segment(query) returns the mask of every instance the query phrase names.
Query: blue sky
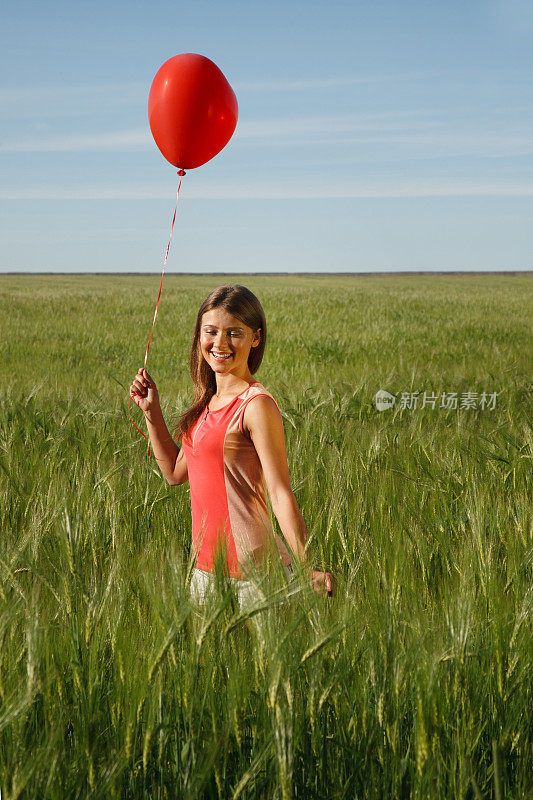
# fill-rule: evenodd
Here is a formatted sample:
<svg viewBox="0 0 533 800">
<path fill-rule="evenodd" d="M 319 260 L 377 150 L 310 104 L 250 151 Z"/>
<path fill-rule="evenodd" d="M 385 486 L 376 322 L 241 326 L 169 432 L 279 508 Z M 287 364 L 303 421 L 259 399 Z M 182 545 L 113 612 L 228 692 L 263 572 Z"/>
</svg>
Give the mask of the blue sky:
<svg viewBox="0 0 533 800">
<path fill-rule="evenodd" d="M 411 0 L 222 2 L 29 2 L 11 0 L 4 11 L 0 44 L 1 84 L 0 185 L 1 271 L 125 271 L 160 272 L 175 200 L 176 172 L 158 151 L 147 124 L 147 100 L 151 81 L 163 62 L 180 52 L 196 52 L 210 57 L 222 70 L 237 94 L 240 116 L 234 136 L 219 156 L 185 176 L 167 270 L 173 272 L 468 270 L 531 269 L 531 221 L 533 209 L 533 10 L 524 0 L 449 1 Z"/>
</svg>

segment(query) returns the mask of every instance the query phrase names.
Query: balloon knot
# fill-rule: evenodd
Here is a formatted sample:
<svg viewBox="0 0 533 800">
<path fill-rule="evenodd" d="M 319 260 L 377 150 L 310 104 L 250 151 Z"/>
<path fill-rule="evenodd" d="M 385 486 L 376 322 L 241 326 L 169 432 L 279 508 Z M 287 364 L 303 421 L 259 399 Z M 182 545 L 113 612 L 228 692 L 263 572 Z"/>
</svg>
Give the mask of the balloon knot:
<svg viewBox="0 0 533 800">
<path fill-rule="evenodd" d="M 178 169 L 177 174 L 180 177 L 182 177 L 186 175 L 185 171 L 182 169 Z"/>
</svg>

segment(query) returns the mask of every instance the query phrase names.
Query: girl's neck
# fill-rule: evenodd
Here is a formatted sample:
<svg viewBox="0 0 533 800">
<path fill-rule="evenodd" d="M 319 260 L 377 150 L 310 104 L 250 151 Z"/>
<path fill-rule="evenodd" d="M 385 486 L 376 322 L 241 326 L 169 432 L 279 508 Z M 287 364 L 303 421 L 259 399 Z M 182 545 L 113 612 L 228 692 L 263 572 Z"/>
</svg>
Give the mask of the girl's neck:
<svg viewBox="0 0 533 800">
<path fill-rule="evenodd" d="M 255 382 L 255 380 L 252 375 L 241 378 L 236 378 L 230 375 L 218 377 L 217 380 L 216 390 L 214 396 L 218 399 L 226 397 L 235 396 L 244 390 L 246 386 L 242 384 L 249 384 Z M 226 380 L 227 377 L 230 381 Z"/>
</svg>

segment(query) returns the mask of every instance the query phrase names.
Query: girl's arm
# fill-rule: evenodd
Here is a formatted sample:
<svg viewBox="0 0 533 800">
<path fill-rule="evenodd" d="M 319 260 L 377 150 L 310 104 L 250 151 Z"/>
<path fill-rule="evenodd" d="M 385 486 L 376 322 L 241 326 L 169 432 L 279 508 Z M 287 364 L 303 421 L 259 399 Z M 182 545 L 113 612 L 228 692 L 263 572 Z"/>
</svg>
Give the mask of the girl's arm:
<svg viewBox="0 0 533 800">
<path fill-rule="evenodd" d="M 178 447 L 172 438 L 164 420 L 160 406 L 158 392 L 153 380 L 142 367 L 138 372 L 130 389 L 130 394 L 135 396 L 135 401 L 144 413 L 154 456 L 163 475 L 170 485 L 176 485 L 185 482 L 188 476 L 184 450 Z"/>
<path fill-rule="evenodd" d="M 243 418 L 243 429 L 248 432 L 260 459 L 273 510 L 285 538 L 298 560 L 302 563 L 315 589 L 321 592 L 323 586 L 328 592 L 333 590 L 334 579 L 331 573 L 314 570 L 308 563 L 304 550 L 308 537 L 305 523 L 290 485 L 285 439 L 282 419 L 276 406 L 268 396 L 258 396 L 247 404 Z"/>
</svg>

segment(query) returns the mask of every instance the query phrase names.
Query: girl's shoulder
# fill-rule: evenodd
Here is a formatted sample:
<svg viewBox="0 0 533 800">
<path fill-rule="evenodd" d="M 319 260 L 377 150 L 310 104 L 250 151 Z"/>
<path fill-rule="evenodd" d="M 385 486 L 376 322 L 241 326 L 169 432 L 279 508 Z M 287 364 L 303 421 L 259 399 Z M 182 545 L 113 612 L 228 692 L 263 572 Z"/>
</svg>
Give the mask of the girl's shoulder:
<svg viewBox="0 0 533 800">
<path fill-rule="evenodd" d="M 251 400 L 258 396 L 266 396 L 272 400 L 281 416 L 281 411 L 275 398 L 273 395 L 261 382 L 257 381 L 249 385 L 248 389 L 243 393 L 241 395 L 241 401 L 238 412 L 239 426 L 242 433 L 244 433 L 244 428 L 243 424 L 244 420 L 244 413 L 246 408 Z"/>
</svg>

